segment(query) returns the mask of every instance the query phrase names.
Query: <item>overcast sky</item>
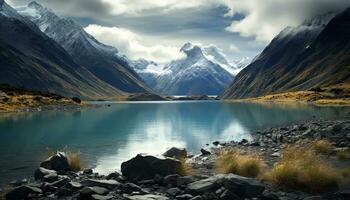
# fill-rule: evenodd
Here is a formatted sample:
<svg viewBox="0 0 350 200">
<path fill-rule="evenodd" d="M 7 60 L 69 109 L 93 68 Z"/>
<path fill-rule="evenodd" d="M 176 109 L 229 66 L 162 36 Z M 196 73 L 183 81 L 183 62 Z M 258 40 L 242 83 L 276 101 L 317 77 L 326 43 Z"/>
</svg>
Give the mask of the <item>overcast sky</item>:
<svg viewBox="0 0 350 200">
<path fill-rule="evenodd" d="M 319 14 L 323 14 L 330 11 L 338 12 L 350 6 L 350 0 L 36 0 L 41 4 L 52 9 L 59 15 L 72 18 L 85 27 L 87 31 L 102 42 L 115 46 L 123 53 L 132 59 L 136 59 L 141 57 L 159 62 L 164 62 L 184 56 L 178 51 L 185 42 L 199 43 L 205 45 L 215 45 L 227 55 L 230 60 L 239 59 L 246 56 L 253 57 L 259 53 L 280 30 L 287 26 L 297 26 L 306 19 Z M 19 6 L 27 4 L 29 0 L 5 0 L 13 6 Z"/>
</svg>

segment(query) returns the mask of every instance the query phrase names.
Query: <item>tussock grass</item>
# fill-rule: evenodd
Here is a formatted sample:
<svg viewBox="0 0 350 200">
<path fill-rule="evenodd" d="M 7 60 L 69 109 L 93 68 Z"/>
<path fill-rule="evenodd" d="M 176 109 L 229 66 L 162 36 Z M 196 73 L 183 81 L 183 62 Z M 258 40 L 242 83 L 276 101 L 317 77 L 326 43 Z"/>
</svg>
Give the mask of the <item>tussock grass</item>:
<svg viewBox="0 0 350 200">
<path fill-rule="evenodd" d="M 3 187 L 1 192 L 0 193 L 0 200 L 2 200 L 6 199 L 7 192 L 8 193 L 14 188 L 11 186 L 7 185 Z"/>
<path fill-rule="evenodd" d="M 181 166 L 180 173 L 179 175 L 184 176 L 191 175 L 195 175 L 194 169 L 192 167 L 187 161 L 186 159 L 181 159 L 180 162 L 181 162 Z"/>
<path fill-rule="evenodd" d="M 215 164 L 215 168 L 218 172 L 223 173 L 232 173 L 243 176 L 248 177 L 257 177 L 262 173 L 264 166 L 264 164 L 260 157 L 256 155 L 245 155 L 236 150 L 232 150 L 234 151 L 230 151 L 222 152 L 217 159 Z"/>
<path fill-rule="evenodd" d="M 312 143 L 312 147 L 315 152 L 321 154 L 326 154 L 330 153 L 333 147 L 333 146 L 330 141 L 329 141 L 325 139 L 321 139 L 323 140 L 318 140 Z"/>
<path fill-rule="evenodd" d="M 321 156 L 316 153 L 313 147 L 313 145 L 309 146 L 301 146 L 293 145 L 295 146 L 290 146 L 285 149 L 279 162 L 275 165 L 273 169 L 265 174 L 264 179 L 269 182 L 276 187 L 283 188 L 289 188 L 298 189 L 306 192 L 315 193 L 322 192 L 330 190 L 337 188 L 341 180 L 338 171 L 329 164 L 322 160 Z"/>
</svg>

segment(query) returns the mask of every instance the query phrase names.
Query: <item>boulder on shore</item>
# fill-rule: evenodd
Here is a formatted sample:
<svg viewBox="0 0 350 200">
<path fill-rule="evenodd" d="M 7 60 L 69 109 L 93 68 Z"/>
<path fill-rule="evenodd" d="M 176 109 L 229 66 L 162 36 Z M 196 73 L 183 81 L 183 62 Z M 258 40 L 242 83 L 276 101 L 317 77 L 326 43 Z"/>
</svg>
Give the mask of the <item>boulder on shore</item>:
<svg viewBox="0 0 350 200">
<path fill-rule="evenodd" d="M 187 152 L 185 148 L 179 148 L 173 147 L 171 148 L 164 153 L 163 156 L 168 157 L 179 159 L 179 160 L 184 159 L 187 157 Z"/>
<path fill-rule="evenodd" d="M 127 161 L 122 163 L 121 167 L 121 171 L 123 175 L 129 179 L 135 179 L 140 180 L 153 179 L 157 174 L 164 177 L 165 176 L 173 174 L 181 174 L 182 170 L 182 163 L 176 159 L 159 156 L 158 157 L 149 155 L 142 154 L 138 154 L 137 156 Z"/>
<path fill-rule="evenodd" d="M 223 187 L 229 191 L 229 192 L 242 198 L 249 198 L 256 197 L 263 193 L 265 189 L 264 185 L 251 178 L 248 178 L 232 174 L 223 175 L 225 174 L 219 174 L 202 180 L 191 183 L 187 186 L 187 191 L 192 194 L 203 194 L 215 191 L 220 188 Z"/>
<path fill-rule="evenodd" d="M 41 163 L 40 166 L 46 169 L 58 171 L 58 172 L 63 171 L 70 171 L 69 159 L 66 153 L 62 152 L 57 152 L 56 154 L 50 157 L 46 160 Z"/>
</svg>

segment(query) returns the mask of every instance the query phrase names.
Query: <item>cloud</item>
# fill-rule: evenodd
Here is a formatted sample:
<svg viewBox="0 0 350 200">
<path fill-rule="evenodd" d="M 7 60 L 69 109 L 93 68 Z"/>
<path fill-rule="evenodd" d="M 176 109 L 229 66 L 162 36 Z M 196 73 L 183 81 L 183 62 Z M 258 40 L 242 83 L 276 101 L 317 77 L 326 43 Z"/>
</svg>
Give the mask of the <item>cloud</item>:
<svg viewBox="0 0 350 200">
<path fill-rule="evenodd" d="M 236 45 L 232 44 L 229 45 L 229 50 L 235 52 L 239 52 L 240 50 Z"/>
<path fill-rule="evenodd" d="M 263 0 L 265 1 L 257 0 L 222 0 L 222 3 L 226 5 L 230 10 L 224 15 L 229 17 L 239 13 L 244 15 L 243 19 L 234 21 L 224 30 L 231 32 L 236 32 L 245 37 L 254 37 L 259 41 L 263 41 L 268 42 L 286 26 L 296 26 L 302 23 L 306 19 L 328 12 L 339 12 L 350 6 L 350 0 Z"/>
<path fill-rule="evenodd" d="M 160 63 L 165 63 L 175 59 L 179 59 L 184 57 L 184 54 L 180 52 L 178 47 L 162 45 L 157 40 L 157 38 L 147 37 L 148 36 L 139 35 L 129 30 L 124 28 L 114 27 L 109 27 L 97 25 L 88 25 L 85 29 L 88 33 L 92 35 L 98 40 L 102 42 L 116 47 L 123 54 L 134 60 L 142 58 Z"/>
</svg>

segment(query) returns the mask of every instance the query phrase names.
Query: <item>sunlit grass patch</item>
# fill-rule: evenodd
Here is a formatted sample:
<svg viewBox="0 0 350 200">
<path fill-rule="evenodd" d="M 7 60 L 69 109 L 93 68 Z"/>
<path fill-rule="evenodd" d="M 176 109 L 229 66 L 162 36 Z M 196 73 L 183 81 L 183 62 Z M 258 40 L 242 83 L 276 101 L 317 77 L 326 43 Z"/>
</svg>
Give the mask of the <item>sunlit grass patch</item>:
<svg viewBox="0 0 350 200">
<path fill-rule="evenodd" d="M 302 190 L 302 191 L 314 193 L 328 191 L 337 188 L 341 180 L 338 171 L 329 164 L 322 160 L 321 156 L 316 153 L 313 148 L 302 146 L 290 146 L 284 150 L 280 161 L 276 164 L 272 170 L 265 174 L 264 179 L 269 182 L 276 187 Z"/>
<path fill-rule="evenodd" d="M 330 153 L 333 147 L 333 146 L 330 141 L 329 141 L 325 139 L 321 139 L 323 140 L 318 140 L 312 143 L 312 147 L 315 152 L 318 153 L 322 154 L 326 154 Z"/>
<path fill-rule="evenodd" d="M 243 176 L 248 177 L 255 177 L 259 176 L 262 172 L 264 167 L 264 164 L 260 157 L 256 155 L 250 155 L 246 154 L 246 155 L 243 154 L 238 151 L 225 151 L 227 152 L 222 152 L 218 157 L 215 164 L 215 168 L 218 172 L 223 173 L 232 173 Z"/>
</svg>

